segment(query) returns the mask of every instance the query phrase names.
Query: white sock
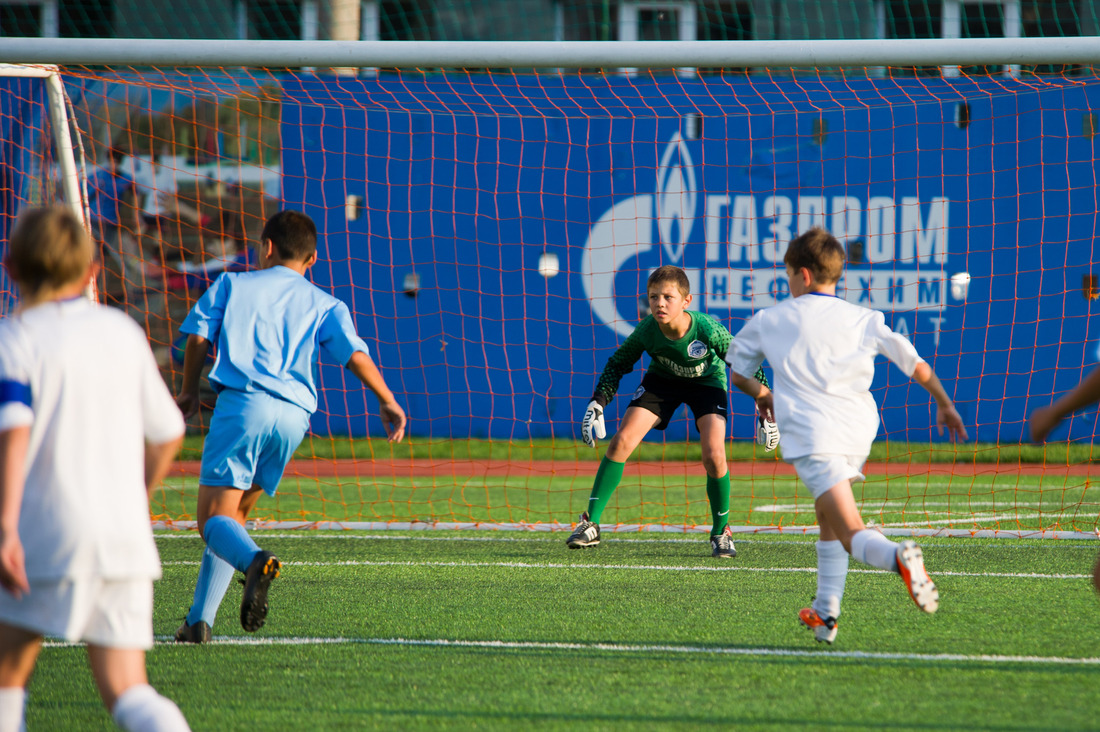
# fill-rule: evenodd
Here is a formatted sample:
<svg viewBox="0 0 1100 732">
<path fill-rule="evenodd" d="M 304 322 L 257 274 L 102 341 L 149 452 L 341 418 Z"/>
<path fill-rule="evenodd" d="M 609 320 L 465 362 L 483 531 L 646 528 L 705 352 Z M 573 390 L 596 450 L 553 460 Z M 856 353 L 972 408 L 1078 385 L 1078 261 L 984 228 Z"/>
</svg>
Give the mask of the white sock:
<svg viewBox="0 0 1100 732">
<path fill-rule="evenodd" d="M 20 687 L 6 687 L 0 689 L 0 732 L 25 732 L 24 710 L 26 697 L 26 691 Z"/>
<path fill-rule="evenodd" d="M 848 554 L 839 540 L 816 542 L 818 564 L 817 587 L 813 608 L 822 618 L 838 618 L 848 569 Z"/>
<path fill-rule="evenodd" d="M 851 540 L 851 554 L 856 560 L 874 567 L 896 573 L 898 569 L 896 554 L 898 545 L 876 531 L 869 529 L 865 529 L 856 533 Z"/>
<path fill-rule="evenodd" d="M 146 684 L 139 684 L 128 688 L 117 700 L 112 713 L 115 722 L 126 732 L 189 732 L 190 728 L 182 713 L 174 702 L 158 694 L 154 688 Z"/>
</svg>

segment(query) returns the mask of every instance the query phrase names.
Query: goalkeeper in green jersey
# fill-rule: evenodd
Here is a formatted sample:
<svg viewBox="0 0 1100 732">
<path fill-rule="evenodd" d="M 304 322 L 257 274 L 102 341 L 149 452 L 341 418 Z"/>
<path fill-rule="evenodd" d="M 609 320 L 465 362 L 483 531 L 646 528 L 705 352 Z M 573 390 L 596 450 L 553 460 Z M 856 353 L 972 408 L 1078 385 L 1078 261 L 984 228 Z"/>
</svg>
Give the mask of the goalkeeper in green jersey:
<svg viewBox="0 0 1100 732">
<path fill-rule="evenodd" d="M 724 360 L 733 336 L 718 320 L 706 314 L 686 310 L 692 300 L 688 278 L 682 268 L 664 265 L 653 272 L 646 281 L 650 312 L 609 359 L 582 420 L 582 438 L 587 445 L 595 447 L 597 438 L 606 437 L 603 410 L 615 395 L 622 376 L 629 372 L 645 351 L 652 361 L 601 461 L 587 507 L 566 544 L 571 548 L 593 547 L 600 543 L 599 521 L 603 511 L 622 478 L 625 462 L 651 429 L 665 429 L 682 403 L 690 406 L 701 441 L 703 465 L 707 474 L 706 488 L 713 520 L 710 538 L 713 557 L 731 558 L 737 555 L 728 524 L 730 484 L 725 451 L 728 394 Z M 778 445 L 779 433 L 769 408 L 759 410 L 757 441 L 771 451 Z M 766 385 L 766 378 L 760 369 L 755 377 Z"/>
</svg>

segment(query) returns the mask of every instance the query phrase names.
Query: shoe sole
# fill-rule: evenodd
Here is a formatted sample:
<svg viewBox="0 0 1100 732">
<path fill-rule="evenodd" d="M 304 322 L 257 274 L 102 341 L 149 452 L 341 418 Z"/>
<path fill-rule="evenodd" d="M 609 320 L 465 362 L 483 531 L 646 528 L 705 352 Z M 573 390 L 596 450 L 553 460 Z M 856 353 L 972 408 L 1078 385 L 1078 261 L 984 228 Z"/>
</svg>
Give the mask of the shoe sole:
<svg viewBox="0 0 1100 732">
<path fill-rule="evenodd" d="M 590 541 L 579 540 L 575 541 L 571 540 L 566 542 L 569 549 L 574 549 L 591 548 L 599 545 L 601 540 L 597 539 L 596 540 Z"/>
<path fill-rule="evenodd" d="M 899 572 L 914 603 L 925 613 L 932 614 L 937 611 L 939 603 L 939 592 L 934 583 L 928 575 L 923 562 L 923 554 L 921 548 L 912 541 L 905 541 L 899 549 L 897 557 Z"/>
<path fill-rule="evenodd" d="M 735 549 L 731 549 L 731 551 L 727 553 L 721 552 L 716 550 L 712 550 L 712 557 L 716 558 L 731 559 L 736 557 L 737 553 Z"/>
<path fill-rule="evenodd" d="M 264 625 L 268 611 L 268 604 L 267 597 L 271 582 L 279 576 L 281 565 L 280 561 L 273 555 L 268 555 L 264 560 L 262 565 L 255 573 L 251 566 L 246 578 L 241 607 L 241 620 L 242 628 L 248 632 L 255 632 Z"/>
</svg>

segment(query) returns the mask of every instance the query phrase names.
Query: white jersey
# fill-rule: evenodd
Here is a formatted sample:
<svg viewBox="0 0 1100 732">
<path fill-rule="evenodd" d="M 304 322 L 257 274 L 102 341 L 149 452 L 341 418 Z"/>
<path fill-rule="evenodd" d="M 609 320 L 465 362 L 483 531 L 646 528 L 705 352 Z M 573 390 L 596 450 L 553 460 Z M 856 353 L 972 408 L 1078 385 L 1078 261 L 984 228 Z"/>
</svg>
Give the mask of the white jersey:
<svg viewBox="0 0 1100 732">
<path fill-rule="evenodd" d="M 879 427 L 879 411 L 869 390 L 874 376 L 874 358 L 883 354 L 909 377 L 922 360 L 907 338 L 888 329 L 882 312 L 860 307 L 833 296 L 809 293 L 757 312 L 734 338 L 728 355 L 732 370 L 750 379 L 765 358 L 774 371 L 774 410 L 781 433 L 780 444 L 785 459 L 824 454 L 867 456 Z"/>
<path fill-rule="evenodd" d="M 94 304 L 82 298 L 40 304 L 0 321 L 0 431 L 29 425 L 31 429 L 19 530 L 25 551 L 27 576 L 32 579 L 85 578 L 128 579 L 159 578 L 161 569 L 153 538 L 144 475 L 144 443 L 160 444 L 179 437 L 184 431 L 183 419 L 160 375 L 144 334 L 136 323 L 120 311 Z"/>
</svg>

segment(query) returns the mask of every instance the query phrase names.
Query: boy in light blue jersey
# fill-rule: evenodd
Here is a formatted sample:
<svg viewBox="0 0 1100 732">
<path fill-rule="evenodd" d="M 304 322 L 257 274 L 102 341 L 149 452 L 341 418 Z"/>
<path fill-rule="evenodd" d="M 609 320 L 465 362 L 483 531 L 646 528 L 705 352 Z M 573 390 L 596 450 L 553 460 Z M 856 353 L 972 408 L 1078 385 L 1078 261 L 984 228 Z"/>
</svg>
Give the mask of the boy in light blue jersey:
<svg viewBox="0 0 1100 732">
<path fill-rule="evenodd" d="M 211 343 L 216 346 L 216 358 L 208 378 L 218 395 L 203 451 L 198 502 L 198 528 L 206 543 L 191 610 L 176 634 L 177 642 L 209 642 L 216 613 L 236 569 L 246 574 L 240 615 L 243 629 L 252 633 L 264 625 L 268 609 L 267 594 L 282 565 L 273 553 L 261 550 L 243 527 L 263 491 L 274 496 L 286 466 L 305 434 L 318 400 L 312 371 L 321 348 L 359 378 L 379 399 L 380 413 L 389 441 L 402 440 L 407 419 L 370 356 L 368 347 L 357 335 L 347 305 L 307 281 L 304 274 L 317 260 L 315 223 L 304 213 L 282 210 L 266 222 L 258 249 L 258 271 L 221 274 L 196 304 L 180 328 L 188 336 L 184 359 L 182 390 L 177 400 L 186 417 L 198 411 L 200 373 Z"/>
</svg>

